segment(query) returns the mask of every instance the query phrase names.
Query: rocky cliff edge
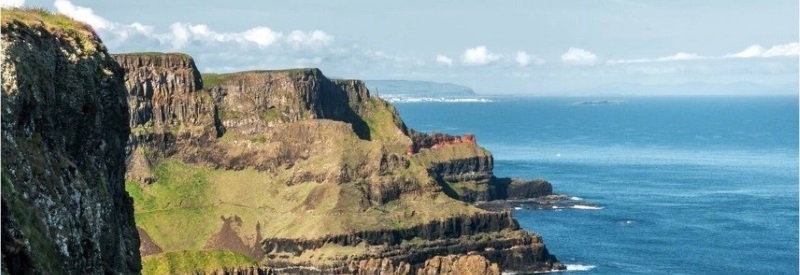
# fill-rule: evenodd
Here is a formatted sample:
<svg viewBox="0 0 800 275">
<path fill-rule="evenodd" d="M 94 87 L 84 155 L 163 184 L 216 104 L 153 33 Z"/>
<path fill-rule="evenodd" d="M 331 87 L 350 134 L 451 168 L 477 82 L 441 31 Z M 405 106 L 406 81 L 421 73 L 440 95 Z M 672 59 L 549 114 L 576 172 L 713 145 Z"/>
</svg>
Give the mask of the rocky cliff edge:
<svg viewBox="0 0 800 275">
<path fill-rule="evenodd" d="M 564 268 L 546 249 L 540 237 L 521 229 L 508 212 L 488 212 L 458 200 L 485 200 L 508 196 L 507 189 L 494 188 L 508 182 L 493 177 L 491 155 L 474 142 L 449 142 L 436 147 L 431 137 L 407 128 L 392 105 L 372 95 L 360 80 L 330 80 L 317 69 L 254 71 L 225 74 L 199 74 L 191 57 L 181 54 L 135 53 L 114 56 L 124 69 L 133 129 L 128 147 L 128 190 L 134 198 L 146 272 L 169 269 L 169 259 L 191 262 L 195 257 L 220 257 L 213 266 L 199 265 L 193 271 L 308 273 L 376 273 L 407 274 L 459 267 L 458 257 L 479 257 L 487 262 L 483 270 L 545 271 Z M 460 183 L 477 186 L 475 195 L 461 196 L 451 186 Z M 201 251 L 190 256 L 180 251 Z"/>
<path fill-rule="evenodd" d="M 139 241 L 134 224 L 132 201 L 124 190 L 125 148 L 129 130 L 123 71 L 111 57 L 91 28 L 61 15 L 54 15 L 44 10 L 2 9 L 2 30 L 2 193 L 2 274 L 63 274 L 138 273 L 140 269 Z"/>
</svg>

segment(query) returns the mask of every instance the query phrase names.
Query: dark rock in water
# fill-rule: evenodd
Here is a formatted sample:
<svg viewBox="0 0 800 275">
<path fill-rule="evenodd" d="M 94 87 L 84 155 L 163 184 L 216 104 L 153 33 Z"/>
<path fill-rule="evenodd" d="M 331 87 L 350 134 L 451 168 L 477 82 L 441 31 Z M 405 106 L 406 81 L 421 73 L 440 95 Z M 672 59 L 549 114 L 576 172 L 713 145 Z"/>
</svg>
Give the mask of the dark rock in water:
<svg viewBox="0 0 800 275">
<path fill-rule="evenodd" d="M 588 101 L 584 101 L 578 102 L 573 103 L 573 105 L 580 106 L 599 106 L 614 105 L 618 105 L 626 103 L 626 101 L 622 100 L 592 100 Z"/>
<path fill-rule="evenodd" d="M 532 210 L 555 210 L 568 208 L 581 209 L 601 209 L 597 204 L 574 200 L 571 196 L 556 194 L 552 194 L 543 196 L 517 199 L 499 200 L 475 203 L 476 206 L 482 209 L 493 211 L 506 211 L 523 209 Z"/>
<path fill-rule="evenodd" d="M 552 185 L 547 181 L 543 179 L 526 180 L 503 178 L 493 178 L 490 184 L 493 186 L 493 194 L 492 199 L 497 200 L 513 200 L 533 198 L 544 197 L 542 196 L 552 195 Z"/>
<path fill-rule="evenodd" d="M 3 9 L 2 29 L 2 264 L 4 273 L 17 274 L 124 274 L 140 272 L 139 240 L 134 222 L 132 201 L 124 189 L 125 159 L 125 146 L 130 130 L 122 70 L 108 54 L 99 39 L 88 26 L 63 16 L 37 10 Z"/>
</svg>

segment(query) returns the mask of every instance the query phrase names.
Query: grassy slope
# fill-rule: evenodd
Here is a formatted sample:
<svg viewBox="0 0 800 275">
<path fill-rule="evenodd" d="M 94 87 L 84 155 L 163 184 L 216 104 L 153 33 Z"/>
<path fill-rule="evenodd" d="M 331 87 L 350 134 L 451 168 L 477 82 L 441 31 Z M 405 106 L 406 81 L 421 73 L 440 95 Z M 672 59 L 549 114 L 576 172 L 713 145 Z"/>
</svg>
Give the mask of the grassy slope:
<svg viewBox="0 0 800 275">
<path fill-rule="evenodd" d="M 57 31 L 75 31 L 87 34 L 92 34 L 93 32 L 90 26 L 88 25 L 74 20 L 69 17 L 62 14 L 54 14 L 43 8 L 3 8 L 1 21 L 3 25 L 5 25 L 13 21 L 20 21 L 26 25 L 33 26 L 43 24 L 45 28 L 54 33 Z"/>
<path fill-rule="evenodd" d="M 41 26 L 51 33 L 68 42 L 78 42 L 86 55 L 96 53 L 96 47 L 99 40 L 93 29 L 87 24 L 75 20 L 65 15 L 56 13 L 52 13 L 42 8 L 3 8 L 0 21 L 4 27 L 13 22 L 20 22 L 28 26 L 33 27 Z"/>
<path fill-rule="evenodd" d="M 171 252 L 143 257 L 143 267 L 142 274 L 187 274 L 194 273 L 198 271 L 211 272 L 227 267 L 238 267 L 253 266 L 257 264 L 252 260 L 243 255 L 228 251 L 216 250 L 208 251 L 181 251 Z"/>
<path fill-rule="evenodd" d="M 223 227 L 222 217 L 238 216 L 243 223 L 234 229 L 248 245 L 252 245 L 258 224 L 263 238 L 288 238 L 315 239 L 330 235 L 347 234 L 358 231 L 408 227 L 458 215 L 475 213 L 481 210 L 443 195 L 407 195 L 378 207 L 369 207 L 363 200 L 359 185 L 380 182 L 412 181 L 421 184 L 434 184 L 428 177 L 425 167 L 431 163 L 486 151 L 460 148 L 440 154 L 429 152 L 419 159 L 412 159 L 410 167 L 398 170 L 379 178 L 365 178 L 342 184 L 309 182 L 286 186 L 287 179 L 298 171 L 334 171 L 342 167 L 361 167 L 383 150 L 398 153 L 404 152 L 410 141 L 397 126 L 402 122 L 393 107 L 379 98 L 365 100 L 363 117 L 370 128 L 372 141 L 358 140 L 354 133 L 321 132 L 323 152 L 296 163 L 289 169 L 275 174 L 248 169 L 238 171 L 220 170 L 184 164 L 176 160 L 166 160 L 156 165 L 155 173 L 158 180 L 150 186 L 130 181 L 125 187 L 134 199 L 137 225 L 146 230 L 150 236 L 170 257 L 149 257 L 145 259 L 145 267 L 164 266 L 167 261 L 197 269 L 205 269 L 209 267 L 184 254 L 168 254 L 183 251 L 202 251 L 208 239 Z M 297 263 L 310 262 L 327 265 L 327 260 L 368 252 L 366 247 L 344 247 L 329 245 L 320 249 L 307 251 L 290 260 Z M 246 139 L 258 143 L 268 142 L 262 137 L 229 137 L 225 135 L 219 142 L 231 145 L 231 150 L 248 150 L 236 142 Z M 228 79 L 230 75 L 203 74 L 204 86 L 210 87 Z"/>
<path fill-rule="evenodd" d="M 156 167 L 156 174 L 159 180 L 148 187 L 131 181 L 125 186 L 135 201 L 137 225 L 145 229 L 154 241 L 165 251 L 172 251 L 203 248 L 207 239 L 223 225 L 220 216 L 238 215 L 243 221 L 240 235 L 254 236 L 257 222 L 261 225 L 262 235 L 266 237 L 295 238 L 319 238 L 327 235 L 344 234 L 355 231 L 384 229 L 394 227 L 408 227 L 435 219 L 448 217 L 460 213 L 473 213 L 477 210 L 443 196 L 436 198 L 425 197 L 405 198 L 361 212 L 357 197 L 340 199 L 356 192 L 357 184 L 328 184 L 309 182 L 288 187 L 267 173 L 253 170 L 225 171 L 187 165 L 171 159 Z M 415 211 L 414 217 L 409 217 L 410 211 Z M 306 202 L 310 195 L 313 200 Z M 346 204 L 352 200 L 353 205 Z"/>
</svg>

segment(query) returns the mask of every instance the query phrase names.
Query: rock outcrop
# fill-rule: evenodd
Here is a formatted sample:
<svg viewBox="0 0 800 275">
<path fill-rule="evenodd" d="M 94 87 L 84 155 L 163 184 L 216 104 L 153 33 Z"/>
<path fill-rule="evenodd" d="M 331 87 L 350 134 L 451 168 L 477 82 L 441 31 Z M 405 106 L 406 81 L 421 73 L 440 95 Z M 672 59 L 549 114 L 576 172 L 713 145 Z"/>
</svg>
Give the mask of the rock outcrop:
<svg viewBox="0 0 800 275">
<path fill-rule="evenodd" d="M 417 274 L 433 275 L 438 274 L 464 275 L 473 274 L 500 275 L 500 270 L 497 265 L 492 263 L 482 256 L 476 255 L 468 255 L 466 256 L 436 256 L 426 261 L 422 268 L 420 268 Z"/>
<path fill-rule="evenodd" d="M 57 274 L 138 273 L 140 269 L 139 240 L 134 222 L 132 201 L 124 189 L 125 146 L 129 133 L 125 88 L 122 81 L 123 71 L 111 57 L 90 27 L 61 15 L 54 15 L 42 10 L 3 9 L 2 28 L 2 195 L 2 264 L 3 274 Z"/>
<path fill-rule="evenodd" d="M 362 81 L 354 80 L 330 80 L 317 69 L 303 69 L 198 75 L 190 56 L 150 53 L 115 55 L 125 71 L 130 107 L 140 118 L 129 120 L 134 130 L 128 148 L 128 189 L 136 200 L 137 222 L 147 242 L 145 265 L 161 254 L 187 250 L 198 251 L 225 250 L 258 262 L 258 267 L 229 266 L 213 272 L 248 274 L 272 272 L 314 274 L 324 273 L 409 274 L 439 270 L 461 274 L 477 271 L 515 270 L 529 272 L 564 268 L 547 250 L 540 237 L 521 229 L 508 212 L 488 212 L 457 200 L 450 183 L 468 182 L 485 189 L 483 197 L 465 200 L 487 200 L 497 193 L 486 188 L 494 181 L 491 155 L 477 145 L 473 136 L 428 138 L 418 151 L 409 155 L 406 150 L 413 145 L 412 134 L 389 103 L 371 95 Z"/>
<path fill-rule="evenodd" d="M 553 194 L 551 184 L 544 179 L 528 180 L 495 177 L 493 170 L 494 161 L 491 153 L 477 145 L 475 137 L 471 135 L 459 136 L 453 136 L 440 134 L 430 135 L 422 133 L 412 132 L 413 150 L 406 150 L 409 158 L 424 165 L 437 182 L 449 196 L 467 202 L 482 202 L 496 200 L 536 198 Z"/>
</svg>

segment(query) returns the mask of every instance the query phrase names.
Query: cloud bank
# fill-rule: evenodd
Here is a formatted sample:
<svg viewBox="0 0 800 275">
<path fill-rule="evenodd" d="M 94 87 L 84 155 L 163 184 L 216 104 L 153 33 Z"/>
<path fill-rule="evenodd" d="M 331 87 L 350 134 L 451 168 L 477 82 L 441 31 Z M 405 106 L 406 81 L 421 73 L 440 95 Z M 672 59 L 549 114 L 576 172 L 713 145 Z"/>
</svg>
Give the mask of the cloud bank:
<svg viewBox="0 0 800 275">
<path fill-rule="evenodd" d="M 765 48 L 760 45 L 754 45 L 750 46 L 743 50 L 737 53 L 727 55 L 724 57 L 733 58 L 753 58 L 757 57 L 766 58 L 773 57 L 796 56 L 800 55 L 800 43 L 796 42 L 791 43 L 779 45 L 775 45 L 768 49 Z"/>
<path fill-rule="evenodd" d="M 545 61 L 537 56 L 531 55 L 524 51 L 518 51 L 514 60 L 520 67 L 526 67 L 530 65 L 532 63 L 537 65 L 541 65 L 545 63 Z"/>
<path fill-rule="evenodd" d="M 597 64 L 598 60 L 597 56 L 591 52 L 583 49 L 574 47 L 570 47 L 565 53 L 561 55 L 561 59 L 563 63 L 567 65 L 590 66 Z"/>
<path fill-rule="evenodd" d="M 461 59 L 463 64 L 468 65 L 477 66 L 490 64 L 500 59 L 500 55 L 495 54 L 490 52 L 485 46 L 478 46 L 478 47 L 466 49 L 462 55 Z"/>
<path fill-rule="evenodd" d="M 178 22 L 171 24 L 168 31 L 157 32 L 154 27 L 137 22 L 127 25 L 111 21 L 96 14 L 92 9 L 75 5 L 68 0 L 55 0 L 54 5 L 56 11 L 88 24 L 98 31 L 107 35 L 103 38 L 114 47 L 135 39 L 138 43 L 149 42 L 160 48 L 167 46 L 172 50 L 181 50 L 186 48 L 190 45 L 197 46 L 216 44 L 236 45 L 246 47 L 267 48 L 279 44 L 296 49 L 325 47 L 333 43 L 335 37 L 320 30 L 307 31 L 299 30 L 293 30 L 287 35 L 265 26 L 258 26 L 239 32 L 221 32 L 213 29 L 207 25 Z"/>
<path fill-rule="evenodd" d="M 453 60 L 450 58 L 441 54 L 436 56 L 436 62 L 440 64 L 443 64 L 448 66 L 452 66 L 453 64 Z"/>
<path fill-rule="evenodd" d="M 737 58 L 764 58 L 785 57 L 800 56 L 800 43 L 796 42 L 782 44 L 773 46 L 768 49 L 760 45 L 752 45 L 739 52 L 720 56 L 703 56 L 692 53 L 679 52 L 674 55 L 656 58 L 628 59 L 608 60 L 605 64 L 612 65 L 625 64 L 646 63 L 695 60 L 715 60 Z"/>
</svg>

